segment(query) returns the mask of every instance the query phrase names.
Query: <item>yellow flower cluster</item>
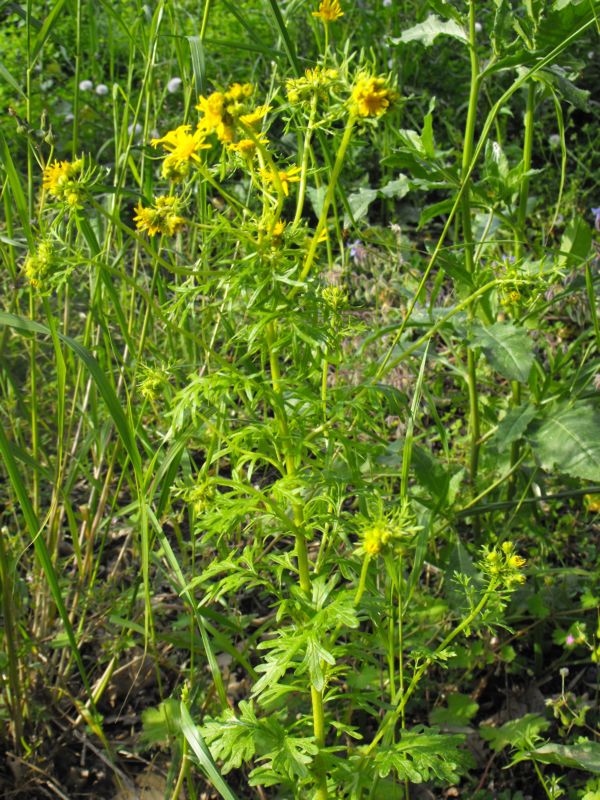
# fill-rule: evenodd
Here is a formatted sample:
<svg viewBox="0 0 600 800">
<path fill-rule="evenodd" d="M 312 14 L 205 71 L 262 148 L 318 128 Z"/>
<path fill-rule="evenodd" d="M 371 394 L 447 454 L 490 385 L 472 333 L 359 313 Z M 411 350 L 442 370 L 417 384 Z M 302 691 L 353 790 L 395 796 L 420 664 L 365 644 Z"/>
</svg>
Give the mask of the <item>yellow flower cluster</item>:
<svg viewBox="0 0 600 800">
<path fill-rule="evenodd" d="M 344 15 L 339 0 L 322 0 L 319 5 L 319 10 L 311 13 L 314 16 L 320 18 L 323 23 L 326 24 L 337 20 Z"/>
<path fill-rule="evenodd" d="M 45 279 L 55 270 L 56 262 L 51 242 L 41 241 L 35 253 L 30 253 L 27 257 L 23 266 L 23 270 L 28 280 L 34 288 L 42 288 Z"/>
<path fill-rule="evenodd" d="M 84 193 L 83 172 L 84 164 L 83 157 L 72 162 L 66 161 L 56 161 L 46 166 L 43 172 L 43 187 L 55 198 L 66 203 L 72 207 L 76 207 L 82 199 Z"/>
<path fill-rule="evenodd" d="M 371 557 L 380 554 L 385 547 L 389 542 L 392 536 L 391 530 L 386 526 L 380 523 L 378 523 L 364 530 L 363 539 L 363 548 L 365 553 Z"/>
<path fill-rule="evenodd" d="M 351 96 L 351 108 L 356 115 L 363 117 L 379 117 L 385 113 L 395 98 L 395 93 L 387 87 L 384 79 L 382 78 L 365 75 L 360 75 L 353 89 Z"/>
<path fill-rule="evenodd" d="M 323 69 L 318 66 L 305 70 L 305 75 L 298 78 L 291 78 L 286 81 L 286 92 L 289 102 L 293 104 L 311 99 L 315 95 L 322 97 L 326 97 L 328 88 L 338 79 L 338 70 L 331 68 Z"/>
<path fill-rule="evenodd" d="M 240 129 L 247 134 L 248 128 L 255 129 L 271 108 L 267 106 L 259 106 L 251 111 L 247 102 L 253 92 L 253 85 L 249 83 L 243 84 L 233 83 L 226 92 L 214 92 L 207 96 L 200 96 L 196 108 L 203 114 L 198 127 L 206 136 L 214 132 L 220 141 L 225 144 L 234 143 L 236 136 L 236 127 Z"/>
<path fill-rule="evenodd" d="M 169 153 L 163 163 L 162 171 L 163 177 L 175 181 L 179 181 L 187 175 L 192 161 L 200 162 L 198 151 L 202 149 L 210 149 L 210 145 L 205 143 L 206 132 L 198 128 L 194 133 L 190 133 L 191 125 L 183 125 L 168 132 L 161 138 L 154 139 L 150 142 L 154 148 L 160 145 Z"/>
<path fill-rule="evenodd" d="M 185 223 L 185 219 L 179 215 L 180 199 L 174 196 L 162 196 L 155 198 L 154 204 L 149 207 L 143 207 L 140 202 L 135 209 L 136 214 L 134 220 L 139 231 L 147 231 L 149 237 L 158 234 L 172 236 L 180 230 Z"/>
<path fill-rule="evenodd" d="M 481 564 L 482 569 L 490 576 L 499 580 L 509 588 L 525 583 L 525 576 L 521 571 L 526 564 L 526 560 L 515 552 L 515 547 L 512 542 L 507 541 L 502 544 L 500 549 L 496 548 L 487 551 Z"/>
</svg>

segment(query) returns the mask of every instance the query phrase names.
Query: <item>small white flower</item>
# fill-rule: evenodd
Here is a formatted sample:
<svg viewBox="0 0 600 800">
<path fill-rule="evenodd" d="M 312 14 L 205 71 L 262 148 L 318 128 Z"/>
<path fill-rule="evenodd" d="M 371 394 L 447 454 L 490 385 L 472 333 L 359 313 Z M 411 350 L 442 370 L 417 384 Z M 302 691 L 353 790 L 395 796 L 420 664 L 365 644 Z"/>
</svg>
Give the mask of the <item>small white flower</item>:
<svg viewBox="0 0 600 800">
<path fill-rule="evenodd" d="M 475 22 L 475 30 L 478 34 L 479 33 L 483 30 L 482 26 L 480 22 Z"/>
<path fill-rule="evenodd" d="M 393 0 L 383 0 L 383 7 L 391 7 L 392 5 Z"/>
<path fill-rule="evenodd" d="M 559 134 L 554 133 L 550 135 L 548 141 L 551 148 L 554 149 L 558 148 L 560 146 L 561 138 Z"/>
<path fill-rule="evenodd" d="M 71 122 L 74 120 L 74 116 L 72 112 L 71 114 L 70 112 L 65 115 L 64 120 L 67 123 Z"/>
<path fill-rule="evenodd" d="M 182 84 L 182 79 L 178 77 L 173 77 L 168 81 L 167 86 L 167 91 L 172 94 L 178 92 Z"/>
<path fill-rule="evenodd" d="M 131 136 L 133 132 L 135 135 L 139 135 L 142 131 L 142 127 L 140 123 L 136 123 L 134 127 L 133 123 L 128 126 L 128 134 Z"/>
<path fill-rule="evenodd" d="M 85 79 L 87 80 L 82 80 L 79 84 L 79 89 L 82 91 L 92 91 L 94 86 L 92 81 Z"/>
<path fill-rule="evenodd" d="M 97 84 L 95 91 L 97 95 L 103 96 L 107 95 L 109 92 L 109 87 L 104 84 L 99 84 L 98 86 Z"/>
</svg>

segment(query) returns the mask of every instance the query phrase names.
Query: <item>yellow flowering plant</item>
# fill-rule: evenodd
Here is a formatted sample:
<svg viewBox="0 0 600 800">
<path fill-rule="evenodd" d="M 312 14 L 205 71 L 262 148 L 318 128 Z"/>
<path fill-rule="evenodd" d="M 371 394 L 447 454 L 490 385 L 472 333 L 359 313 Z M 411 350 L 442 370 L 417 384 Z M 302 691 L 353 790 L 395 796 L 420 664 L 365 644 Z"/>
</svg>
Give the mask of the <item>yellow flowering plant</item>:
<svg viewBox="0 0 600 800">
<path fill-rule="evenodd" d="M 270 25 L 241 26 L 257 33 L 248 50 L 212 59 L 226 5 L 205 2 L 198 35 L 163 35 L 185 12 L 159 2 L 151 24 L 140 13 L 140 52 L 148 47 L 142 88 L 134 103 L 118 84 L 109 99 L 86 79 L 76 85 L 72 112 L 79 133 L 68 143 L 22 126 L 28 139 L 25 176 L 39 192 L 11 205 L 15 171 L 0 135 L 4 208 L 8 210 L 1 251 L 10 285 L 18 288 L 4 321 L 32 336 L 12 372 L 1 363 L 7 398 L 19 411 L 11 427 L 15 447 L 0 443 L 7 473 L 18 489 L 5 514 L 11 526 L 23 506 L 27 547 L 33 538 L 42 564 L 70 567 L 53 582 L 56 600 L 68 604 L 60 621 L 67 627 L 91 606 L 90 583 L 111 586 L 104 576 L 127 588 L 117 614 L 98 613 L 160 669 L 170 658 L 186 685 L 164 681 L 152 695 L 162 704 L 145 717 L 144 726 L 173 734 L 173 795 L 199 795 L 206 776 L 218 792 L 228 797 L 227 772 L 240 794 L 316 799 L 406 796 L 413 782 L 443 793 L 449 785 L 469 794 L 469 766 L 463 735 L 432 727 L 445 692 L 464 692 L 481 663 L 488 677 L 507 674 L 509 637 L 497 647 L 492 640 L 534 603 L 525 576 L 542 596 L 543 582 L 510 540 L 500 544 L 496 529 L 506 517 L 506 535 L 526 547 L 532 534 L 514 522 L 532 486 L 554 490 L 547 479 L 561 434 L 547 428 L 554 377 L 571 357 L 549 357 L 546 372 L 518 329 L 533 259 L 503 270 L 490 255 L 490 239 L 503 224 L 510 233 L 502 247 L 513 248 L 513 237 L 523 234 L 524 184 L 536 173 L 522 161 L 501 204 L 486 206 L 486 191 L 469 186 L 478 168 L 472 130 L 507 134 L 502 119 L 473 117 L 478 101 L 471 95 L 462 172 L 453 161 L 448 139 L 462 144 L 462 133 L 439 124 L 434 102 L 418 97 L 410 76 L 409 36 L 396 51 L 352 45 L 351 35 L 367 37 L 384 14 L 386 45 L 395 24 L 390 12 L 368 14 L 367 4 L 313 0 L 270 7 Z M 81 650 L 89 694 L 76 700 L 100 743 L 110 742 L 92 710 L 117 664 L 122 636 L 106 635 L 107 664 L 95 664 L 90 639 Z M 77 154 L 85 131 L 111 109 L 115 128 L 97 148 L 111 168 L 105 182 L 91 181 L 91 159 Z M 498 357 L 500 376 L 480 421 L 473 412 L 478 388 L 492 381 L 494 335 L 502 340 L 502 325 L 484 335 L 487 318 L 511 313 L 510 337 Z M 56 430 L 50 436 L 45 393 L 39 391 L 50 352 L 58 364 Z M 591 373 L 597 328 L 581 334 L 587 353 L 572 384 L 575 393 Z M 411 117 L 429 108 L 419 131 L 408 130 L 396 85 L 411 86 Z M 74 686 L 73 659 L 44 654 L 44 664 L 61 665 L 56 687 Z M 569 229 L 557 263 L 584 249 L 587 233 Z M 55 646 L 57 615 L 50 614 L 34 647 Z M 207 776 L 195 774 L 194 742 L 207 742 Z M 122 516 L 126 543 L 111 569 L 100 563 L 102 552 L 117 550 Z M 168 49 L 177 54 L 183 78 L 165 80 Z M 11 682 L 6 708 L 16 708 L 14 688 L 24 671 L 4 670 Z M 13 578 L 0 536 L 0 583 Z M 12 375 L 30 369 L 27 391 L 16 392 Z M 423 211 L 415 191 L 432 191 L 436 205 Z M 598 510 L 592 482 L 580 504 Z M 578 431 L 579 399 L 564 428 Z M 3 618 L 14 612 L 13 594 L 5 592 Z M 75 264 L 79 278 L 68 283 L 60 275 Z M 30 453 L 23 421 L 34 420 Z M 471 41 L 471 68 L 484 52 Z M 581 453 L 572 454 L 569 470 L 581 469 Z M 531 295 L 540 293 L 538 275 L 530 275 Z M 540 58 L 537 84 L 550 75 Z M 130 87 L 141 78 L 131 58 Z M 595 278 L 591 271 L 586 286 L 592 296 Z"/>
</svg>

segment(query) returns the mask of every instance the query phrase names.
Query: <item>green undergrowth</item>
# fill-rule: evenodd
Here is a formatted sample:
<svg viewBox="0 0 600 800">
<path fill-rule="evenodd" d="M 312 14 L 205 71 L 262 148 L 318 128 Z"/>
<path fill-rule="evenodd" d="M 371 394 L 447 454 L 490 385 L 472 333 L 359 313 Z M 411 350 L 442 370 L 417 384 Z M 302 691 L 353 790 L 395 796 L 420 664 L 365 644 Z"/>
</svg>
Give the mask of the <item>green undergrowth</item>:
<svg viewBox="0 0 600 800">
<path fill-rule="evenodd" d="M 600 799 L 599 685 L 600 329 L 598 314 L 600 199 L 597 157 L 598 1 L 357 2 L 280 0 L 90 3 L 60 0 L 52 3 L 0 3 L 0 100 L 6 109 L 0 133 L 2 307 L 0 311 L 1 595 L 0 709 L 3 753 L 20 768 L 0 774 L 0 786 L 23 797 L 67 796 L 122 797 L 143 790 L 141 761 L 154 759 L 165 798 L 369 798 L 460 797 Z"/>
</svg>

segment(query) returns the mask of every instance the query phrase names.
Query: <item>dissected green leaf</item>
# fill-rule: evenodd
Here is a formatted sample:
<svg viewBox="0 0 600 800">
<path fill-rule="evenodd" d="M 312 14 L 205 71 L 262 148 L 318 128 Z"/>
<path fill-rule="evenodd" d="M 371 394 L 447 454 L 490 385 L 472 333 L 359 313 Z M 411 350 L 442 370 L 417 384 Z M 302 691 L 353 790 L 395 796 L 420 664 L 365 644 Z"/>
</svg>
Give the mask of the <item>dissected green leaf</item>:
<svg viewBox="0 0 600 800">
<path fill-rule="evenodd" d="M 392 770 L 400 781 L 407 780 L 417 784 L 433 779 L 455 783 L 472 763 L 472 758 L 468 752 L 459 748 L 464 743 L 464 736 L 456 734 L 441 734 L 434 728 L 419 727 L 402 733 L 401 738 L 396 745 L 389 747 L 379 747 L 375 753 L 375 762 L 380 777 L 386 777 Z"/>
<path fill-rule="evenodd" d="M 482 738 L 488 742 L 494 751 L 499 752 L 507 746 L 511 746 L 515 748 L 531 748 L 541 733 L 550 726 L 550 722 L 539 715 L 532 713 L 518 719 L 510 721 L 498 728 L 486 725 L 481 726 L 479 730 Z"/>
</svg>

